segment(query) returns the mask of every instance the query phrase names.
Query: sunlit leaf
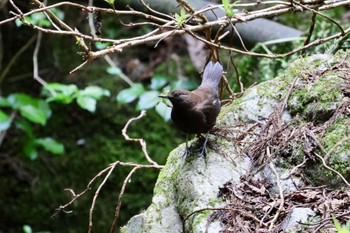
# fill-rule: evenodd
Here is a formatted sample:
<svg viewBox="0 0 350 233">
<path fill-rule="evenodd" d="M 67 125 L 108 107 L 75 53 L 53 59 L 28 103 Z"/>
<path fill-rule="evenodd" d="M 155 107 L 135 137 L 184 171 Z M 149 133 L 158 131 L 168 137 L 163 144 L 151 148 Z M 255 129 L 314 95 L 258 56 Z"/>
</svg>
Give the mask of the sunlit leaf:
<svg viewBox="0 0 350 233">
<path fill-rule="evenodd" d="M 41 139 L 36 139 L 35 142 L 38 146 L 39 145 L 45 149 L 45 150 L 50 152 L 54 154 L 63 154 L 64 152 L 64 145 L 51 138 L 39 138 Z"/>
<path fill-rule="evenodd" d="M 137 104 L 137 110 L 142 110 L 151 108 L 155 106 L 159 101 L 159 96 L 158 98 L 159 92 L 157 91 L 147 91 L 140 96 L 139 101 Z"/>
<path fill-rule="evenodd" d="M 151 79 L 151 83 L 150 88 L 156 90 L 162 88 L 168 81 L 167 77 L 161 76 L 156 76 Z"/>
<path fill-rule="evenodd" d="M 38 124 L 45 125 L 48 117 L 44 111 L 32 105 L 31 105 L 20 106 L 19 110 L 22 116 L 31 121 Z"/>
<path fill-rule="evenodd" d="M 110 75 L 115 75 L 119 76 L 123 74 L 122 70 L 118 67 L 108 67 L 107 69 L 107 73 L 112 74 Z"/>
<path fill-rule="evenodd" d="M 112 44 L 108 42 L 107 43 L 105 42 L 96 42 L 95 45 L 96 48 L 100 50 L 104 49 L 110 46 Z"/>
<path fill-rule="evenodd" d="M 72 84 L 68 85 L 66 85 L 58 83 L 50 83 L 44 86 L 44 90 L 45 90 L 47 95 L 51 95 L 50 96 L 47 100 L 48 102 L 53 101 L 65 104 L 67 104 L 71 103 L 74 99 L 78 91 L 78 90 L 77 86 Z M 55 92 L 55 94 L 53 96 L 50 92 L 49 94 L 49 89 L 51 92 Z"/>
<path fill-rule="evenodd" d="M 129 103 L 133 101 L 143 93 L 145 92 L 145 90 L 142 84 L 138 83 L 136 83 L 129 88 L 125 89 L 118 93 L 117 98 L 116 98 L 119 103 Z"/>
<path fill-rule="evenodd" d="M 38 104 L 38 100 L 33 98 L 30 96 L 26 94 L 20 93 L 16 93 L 9 95 L 7 98 L 8 101 L 13 107 L 14 108 L 18 109 L 19 107 L 29 105 L 37 106 Z"/>
<path fill-rule="evenodd" d="M 77 102 L 80 107 L 91 112 L 95 112 L 96 108 L 96 103 L 97 103 L 96 99 L 92 98 L 93 97 L 80 95 L 77 98 Z"/>
<path fill-rule="evenodd" d="M 37 107 L 45 114 L 46 118 L 50 118 L 52 114 L 52 112 L 48 104 L 44 101 L 43 100 L 39 100 L 37 104 Z"/>
<path fill-rule="evenodd" d="M 195 89 L 198 85 L 196 82 L 185 79 L 180 79 L 178 80 L 172 84 L 171 89 L 182 89 L 191 90 Z"/>
<path fill-rule="evenodd" d="M 7 130 L 10 126 L 11 124 L 11 120 L 9 116 L 7 114 L 0 110 L 0 132 L 3 131 Z"/>
<path fill-rule="evenodd" d="M 103 0 L 106 2 L 110 5 L 114 5 L 115 0 Z"/>
<path fill-rule="evenodd" d="M 156 105 L 155 109 L 158 114 L 162 117 L 164 121 L 169 121 L 171 117 L 171 108 L 167 106 L 164 102 L 160 102 L 160 103 Z"/>
<path fill-rule="evenodd" d="M 28 225 L 24 225 L 23 228 L 24 233 L 32 233 L 32 230 L 30 226 Z"/>
<path fill-rule="evenodd" d="M 98 100 L 103 96 L 110 96 L 110 94 L 109 90 L 96 86 L 90 86 L 88 87 L 87 87 L 83 90 L 79 92 L 79 95 L 82 95 L 91 97 Z"/>
</svg>

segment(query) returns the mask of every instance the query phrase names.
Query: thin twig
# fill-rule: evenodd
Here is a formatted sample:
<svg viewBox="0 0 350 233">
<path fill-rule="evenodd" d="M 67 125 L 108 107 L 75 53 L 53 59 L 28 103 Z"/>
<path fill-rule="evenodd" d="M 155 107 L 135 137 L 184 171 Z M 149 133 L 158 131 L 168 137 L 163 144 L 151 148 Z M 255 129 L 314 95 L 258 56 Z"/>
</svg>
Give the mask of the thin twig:
<svg viewBox="0 0 350 233">
<path fill-rule="evenodd" d="M 110 233 L 111 233 L 115 232 L 115 228 L 117 225 L 117 221 L 119 217 L 120 210 L 122 201 L 122 198 L 124 194 L 126 186 L 130 179 L 134 172 L 135 174 L 136 170 L 140 168 L 140 167 L 137 167 L 137 166 L 132 169 L 124 180 L 122 187 L 120 191 L 120 193 L 118 197 L 117 206 L 115 210 L 114 219 L 110 229 Z"/>
<path fill-rule="evenodd" d="M 127 133 L 127 130 L 130 124 L 135 121 L 140 119 L 146 115 L 146 111 L 144 110 L 143 109 L 138 117 L 131 118 L 126 124 L 122 130 L 122 134 L 127 141 L 135 141 L 140 143 L 143 153 L 145 156 L 148 162 L 157 167 L 159 167 L 159 165 L 149 157 L 146 146 L 147 146 L 145 140 L 142 138 L 130 138 Z"/>
<path fill-rule="evenodd" d="M 7 65 L 3 70 L 0 77 L 0 85 L 10 70 L 13 65 L 14 65 L 16 61 L 23 53 L 24 52 L 30 47 L 35 40 L 37 36 L 38 35 L 34 35 L 25 43 L 23 47 L 22 47 L 13 55 L 11 59 Z"/>
<path fill-rule="evenodd" d="M 100 191 L 112 173 L 114 169 L 116 166 L 116 164 L 113 165 L 108 167 L 109 171 L 101 183 L 96 191 L 94 196 L 93 199 L 89 213 L 89 222 L 88 233 L 90 233 L 92 232 L 93 222 L 93 212 L 95 205 L 96 201 Z"/>
<path fill-rule="evenodd" d="M 274 174 L 276 178 L 276 183 L 278 187 L 279 191 L 280 199 L 280 204 L 278 209 L 275 214 L 273 219 L 271 220 L 269 230 L 270 231 L 273 229 L 274 225 L 278 218 L 280 214 L 284 207 L 284 200 L 283 187 L 282 189 L 280 178 L 278 172 L 277 172 L 273 163 L 274 162 L 270 162 L 269 165 L 270 168 Z M 270 152 L 269 147 L 267 147 L 267 153 L 269 156 Z"/>
<path fill-rule="evenodd" d="M 336 22 L 336 21 L 324 14 L 318 11 L 311 8 L 300 3 L 293 0 L 292 0 L 293 4 L 295 4 L 314 13 L 315 14 L 317 14 L 323 17 L 331 22 L 337 26 L 340 30 L 343 36 L 345 34 L 344 30 L 340 25 L 340 24 Z"/>
<path fill-rule="evenodd" d="M 307 37 L 304 42 L 304 46 L 310 43 L 311 37 L 315 26 L 316 20 L 316 15 L 318 14 L 314 13 L 313 14 L 311 20 L 311 22 L 308 33 Z M 304 53 L 305 53 L 306 50 L 301 51 Z"/>
</svg>

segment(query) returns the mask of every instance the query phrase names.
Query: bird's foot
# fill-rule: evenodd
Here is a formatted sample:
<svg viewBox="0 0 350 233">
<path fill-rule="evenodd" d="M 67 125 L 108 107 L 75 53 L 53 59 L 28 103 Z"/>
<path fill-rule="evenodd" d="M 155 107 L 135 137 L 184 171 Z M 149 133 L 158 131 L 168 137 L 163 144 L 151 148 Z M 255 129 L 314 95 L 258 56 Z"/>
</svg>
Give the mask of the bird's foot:
<svg viewBox="0 0 350 233">
<path fill-rule="evenodd" d="M 199 138 L 203 140 L 204 138 L 204 141 L 202 145 L 199 149 L 198 152 L 199 152 L 199 156 L 202 157 L 206 158 L 207 153 L 206 148 L 208 140 L 208 134 L 207 132 L 206 137 L 203 137 L 201 134 Z"/>
<path fill-rule="evenodd" d="M 187 158 L 187 156 L 189 156 L 191 152 L 191 149 L 192 145 L 188 147 L 186 144 L 184 152 L 182 156 L 183 158 Z"/>
<path fill-rule="evenodd" d="M 199 147 L 199 151 L 197 152 L 199 152 L 199 156 L 205 158 L 206 158 L 207 153 L 206 149 L 206 145 L 202 144 L 204 145 L 200 148 Z"/>
</svg>

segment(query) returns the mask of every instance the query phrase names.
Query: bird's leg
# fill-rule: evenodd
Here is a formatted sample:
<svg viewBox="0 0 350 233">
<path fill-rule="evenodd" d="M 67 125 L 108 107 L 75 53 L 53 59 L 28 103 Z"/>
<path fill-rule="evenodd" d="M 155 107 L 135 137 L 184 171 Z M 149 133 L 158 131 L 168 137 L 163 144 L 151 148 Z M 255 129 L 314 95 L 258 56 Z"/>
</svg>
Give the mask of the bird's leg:
<svg viewBox="0 0 350 233">
<path fill-rule="evenodd" d="M 205 159 L 206 155 L 206 147 L 208 139 L 209 133 L 207 133 L 205 137 L 204 142 L 202 146 L 199 150 L 199 155 L 204 157 Z"/>
<path fill-rule="evenodd" d="M 188 134 L 186 134 L 186 142 L 185 149 L 184 153 L 182 157 L 186 158 L 190 153 L 191 146 L 188 146 Z"/>
</svg>

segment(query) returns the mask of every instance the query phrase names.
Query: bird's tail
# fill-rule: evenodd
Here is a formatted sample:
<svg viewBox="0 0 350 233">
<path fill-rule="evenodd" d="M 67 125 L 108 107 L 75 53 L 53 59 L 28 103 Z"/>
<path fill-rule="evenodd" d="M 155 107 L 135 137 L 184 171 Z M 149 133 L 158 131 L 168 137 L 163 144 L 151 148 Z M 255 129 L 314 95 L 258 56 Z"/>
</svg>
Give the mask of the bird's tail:
<svg viewBox="0 0 350 233">
<path fill-rule="evenodd" d="M 223 74 L 223 69 L 222 65 L 218 62 L 214 63 L 215 62 L 210 61 L 207 65 L 204 70 L 201 86 L 209 86 L 213 88 L 217 91 L 218 91 L 218 86 L 220 81 Z"/>
</svg>

